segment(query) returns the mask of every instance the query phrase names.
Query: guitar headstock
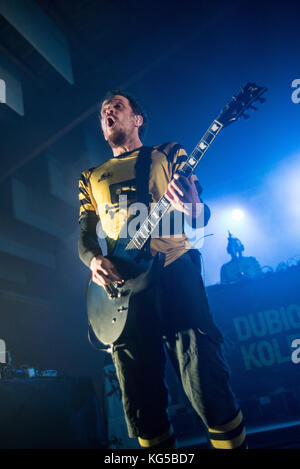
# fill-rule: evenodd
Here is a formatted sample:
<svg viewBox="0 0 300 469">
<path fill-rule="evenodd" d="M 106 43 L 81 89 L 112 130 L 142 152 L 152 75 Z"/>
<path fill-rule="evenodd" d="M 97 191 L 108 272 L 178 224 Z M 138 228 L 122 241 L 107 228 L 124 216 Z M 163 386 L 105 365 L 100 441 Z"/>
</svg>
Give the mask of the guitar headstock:
<svg viewBox="0 0 300 469">
<path fill-rule="evenodd" d="M 254 83 L 247 83 L 244 87 L 243 86 L 237 96 L 233 96 L 232 100 L 223 108 L 223 109 L 216 120 L 220 122 L 224 127 L 234 122 L 242 116 L 246 119 L 250 117 L 250 116 L 244 112 L 249 109 L 257 110 L 257 107 L 252 104 L 257 101 L 262 103 L 266 100 L 260 96 L 267 90 L 267 88 L 258 86 Z"/>
</svg>

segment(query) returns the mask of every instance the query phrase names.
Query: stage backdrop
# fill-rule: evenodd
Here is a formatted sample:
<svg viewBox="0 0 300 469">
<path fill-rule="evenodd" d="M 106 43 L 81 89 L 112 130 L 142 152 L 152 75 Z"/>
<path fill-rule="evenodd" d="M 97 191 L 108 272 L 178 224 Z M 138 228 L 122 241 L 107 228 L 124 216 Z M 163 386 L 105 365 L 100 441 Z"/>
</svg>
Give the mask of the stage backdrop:
<svg viewBox="0 0 300 469">
<path fill-rule="evenodd" d="M 206 288 L 212 312 L 217 323 L 224 335 L 226 354 L 231 367 L 232 375 L 232 385 L 239 398 L 246 399 L 270 394 L 283 390 L 291 389 L 300 384 L 300 363 L 293 363 L 292 356 L 297 359 L 300 355 L 291 345 L 294 339 L 300 339 L 300 265 L 275 273 L 267 273 L 261 278 L 241 281 L 230 285 L 216 285 Z M 298 347 L 300 353 L 300 343 Z"/>
</svg>

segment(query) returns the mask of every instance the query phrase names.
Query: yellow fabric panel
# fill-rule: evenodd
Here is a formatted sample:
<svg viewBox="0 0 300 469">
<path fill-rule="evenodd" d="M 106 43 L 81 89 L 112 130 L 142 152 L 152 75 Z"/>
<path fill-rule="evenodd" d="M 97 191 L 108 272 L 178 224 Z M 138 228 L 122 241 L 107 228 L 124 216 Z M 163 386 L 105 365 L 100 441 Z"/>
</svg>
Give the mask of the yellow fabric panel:
<svg viewBox="0 0 300 469">
<path fill-rule="evenodd" d="M 235 418 L 230 421 L 224 425 L 213 428 L 209 428 L 209 432 L 212 433 L 221 433 L 228 432 L 232 430 L 237 427 L 242 422 L 243 418 L 242 412 L 240 411 L 239 411 Z"/>
<path fill-rule="evenodd" d="M 172 429 L 169 429 L 169 430 L 157 437 L 150 439 L 145 439 L 138 437 L 138 441 L 141 447 L 145 448 L 149 448 L 157 445 L 169 439 L 173 434 L 173 433 Z"/>
<path fill-rule="evenodd" d="M 214 440 L 212 439 L 210 440 L 215 449 L 233 449 L 237 448 L 242 445 L 245 439 L 246 435 L 246 433 L 245 429 L 243 429 L 240 435 L 230 440 Z"/>
<path fill-rule="evenodd" d="M 91 172 L 92 171 L 89 170 L 82 172 L 82 176 L 79 181 L 79 193 L 80 209 L 80 213 L 79 211 L 80 216 L 86 211 L 96 211 L 97 208 L 91 192 L 91 189 L 88 182 L 90 177 Z"/>
<path fill-rule="evenodd" d="M 127 207 L 132 203 L 136 201 L 136 197 L 135 186 L 130 181 L 134 180 L 135 174 L 134 168 L 138 154 L 138 150 L 129 156 L 124 158 L 113 158 L 95 169 L 92 174 L 90 180 L 91 187 L 97 207 L 97 212 L 101 220 L 102 227 L 106 235 L 114 240 L 118 239 L 119 234 L 127 219 Z M 120 209 L 119 204 L 119 196 L 127 196 L 128 201 L 127 205 Z"/>
</svg>

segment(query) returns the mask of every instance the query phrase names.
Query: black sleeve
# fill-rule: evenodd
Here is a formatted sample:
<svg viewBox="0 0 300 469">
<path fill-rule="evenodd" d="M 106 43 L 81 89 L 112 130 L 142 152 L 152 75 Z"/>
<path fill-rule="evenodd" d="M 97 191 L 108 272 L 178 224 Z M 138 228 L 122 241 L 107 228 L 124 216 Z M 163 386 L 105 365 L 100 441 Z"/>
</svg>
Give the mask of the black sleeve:
<svg viewBox="0 0 300 469">
<path fill-rule="evenodd" d="M 211 215 L 211 212 L 208 206 L 204 203 L 203 210 L 204 208 L 204 227 L 207 226 L 208 223 Z M 202 187 L 197 179 L 193 181 L 195 185 L 199 196 L 200 202 L 203 203 L 201 196 L 203 190 Z M 198 219 L 194 218 L 192 220 L 192 228 L 196 228 L 197 226 L 197 220 Z M 202 217 L 202 213 L 201 215 L 198 217 Z"/>
<path fill-rule="evenodd" d="M 101 254 L 102 252 L 98 242 L 96 229 L 97 229 L 98 218 L 95 212 L 91 211 L 90 212 L 86 212 L 81 216 L 79 221 L 80 225 L 80 230 L 78 242 L 78 250 L 79 256 L 82 262 L 88 267 L 90 266 L 90 263 L 93 257 Z"/>
</svg>

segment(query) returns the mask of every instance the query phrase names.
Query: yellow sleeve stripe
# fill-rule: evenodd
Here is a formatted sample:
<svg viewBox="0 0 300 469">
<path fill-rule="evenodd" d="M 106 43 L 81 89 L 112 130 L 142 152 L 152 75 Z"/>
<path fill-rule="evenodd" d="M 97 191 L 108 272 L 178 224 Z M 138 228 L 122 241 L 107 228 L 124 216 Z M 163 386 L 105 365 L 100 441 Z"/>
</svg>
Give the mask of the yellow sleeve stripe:
<svg viewBox="0 0 300 469">
<path fill-rule="evenodd" d="M 78 195 L 80 203 L 80 209 L 79 213 L 80 217 L 85 211 L 92 211 L 96 212 L 96 204 L 94 204 L 94 200 L 91 195 L 89 191 L 89 186 L 88 179 L 89 175 L 90 177 L 91 171 L 87 171 L 82 173 L 81 177 L 80 177 L 78 185 L 79 185 L 79 193 Z"/>
<path fill-rule="evenodd" d="M 185 151 L 186 150 L 180 149 L 176 154 L 173 161 L 174 164 L 184 164 L 187 160 L 188 156 Z"/>
<path fill-rule="evenodd" d="M 81 205 L 80 208 L 80 216 L 83 212 L 88 211 L 94 211 L 95 213 L 95 210 L 93 206 L 94 205 L 88 204 L 83 204 L 85 205 Z"/>
<path fill-rule="evenodd" d="M 86 195 L 82 192 L 79 192 L 79 200 L 81 200 L 86 199 Z"/>
<path fill-rule="evenodd" d="M 176 155 L 177 156 L 187 156 L 187 154 L 184 148 L 181 147 L 177 150 Z"/>
<path fill-rule="evenodd" d="M 84 190 L 85 192 L 86 190 L 86 186 L 83 180 L 81 179 L 79 179 L 79 188 Z"/>
<path fill-rule="evenodd" d="M 214 428 L 209 428 L 209 432 L 212 433 L 221 433 L 228 432 L 232 430 L 242 423 L 243 417 L 241 410 L 240 410 L 234 419 L 233 419 L 227 423 L 221 426 L 218 426 Z"/>
<path fill-rule="evenodd" d="M 241 433 L 241 434 L 234 438 L 230 440 L 215 440 L 211 439 L 210 441 L 214 448 L 219 449 L 233 449 L 237 448 L 242 445 L 245 439 L 246 435 L 246 432 L 244 427 Z"/>
<path fill-rule="evenodd" d="M 147 448 L 158 445 L 160 443 L 169 439 L 173 434 L 173 430 L 171 427 L 169 430 L 157 437 L 150 439 L 144 439 L 140 437 L 138 437 L 138 441 L 141 447 Z"/>
</svg>

